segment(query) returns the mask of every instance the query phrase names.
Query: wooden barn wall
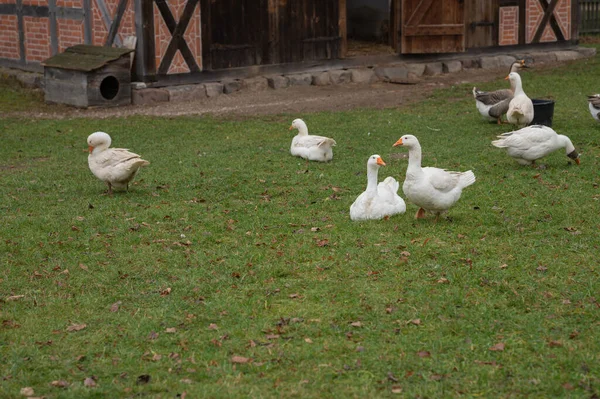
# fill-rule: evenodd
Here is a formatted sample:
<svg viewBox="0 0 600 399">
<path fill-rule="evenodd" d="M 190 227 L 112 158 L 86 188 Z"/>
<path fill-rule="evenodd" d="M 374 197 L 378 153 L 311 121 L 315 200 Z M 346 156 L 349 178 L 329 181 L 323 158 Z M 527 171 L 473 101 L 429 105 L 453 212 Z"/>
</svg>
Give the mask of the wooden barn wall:
<svg viewBox="0 0 600 399">
<path fill-rule="evenodd" d="M 496 18 L 498 11 L 498 0 L 490 0 L 486 1 L 476 0 L 465 0 L 464 4 L 465 10 L 465 48 L 474 48 L 489 47 L 497 45 L 498 22 Z"/>
<path fill-rule="evenodd" d="M 256 65 L 278 64 L 311 60 L 338 58 L 341 54 L 342 38 L 340 32 L 343 28 L 340 23 L 340 0 L 298 0 L 292 1 L 270 0 L 223 0 L 216 2 L 209 0 L 202 0 L 203 47 L 204 69 L 211 70 Z"/>
</svg>

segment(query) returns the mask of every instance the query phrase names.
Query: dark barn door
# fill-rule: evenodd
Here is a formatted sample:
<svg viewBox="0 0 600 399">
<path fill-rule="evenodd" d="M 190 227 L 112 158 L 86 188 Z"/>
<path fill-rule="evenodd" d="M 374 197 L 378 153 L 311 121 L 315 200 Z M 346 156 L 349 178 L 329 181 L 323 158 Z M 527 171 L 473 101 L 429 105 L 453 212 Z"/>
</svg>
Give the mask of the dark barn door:
<svg viewBox="0 0 600 399">
<path fill-rule="evenodd" d="M 464 21 L 464 11 L 463 0 L 402 0 L 401 52 L 406 54 L 419 53 L 447 53 L 464 51 L 465 30 Z"/>
<path fill-rule="evenodd" d="M 269 59 L 269 21 L 268 6 L 269 0 L 201 0 L 202 44 L 203 66 L 205 70 L 230 68 L 271 63 Z"/>
<path fill-rule="evenodd" d="M 278 34 L 272 51 L 278 55 L 279 62 L 285 63 L 337 58 L 341 57 L 342 38 L 340 34 L 340 0 L 294 0 L 292 1 L 276 1 L 277 7 L 271 11 L 275 13 L 272 20 L 276 21 L 277 27 L 272 27 Z"/>
</svg>

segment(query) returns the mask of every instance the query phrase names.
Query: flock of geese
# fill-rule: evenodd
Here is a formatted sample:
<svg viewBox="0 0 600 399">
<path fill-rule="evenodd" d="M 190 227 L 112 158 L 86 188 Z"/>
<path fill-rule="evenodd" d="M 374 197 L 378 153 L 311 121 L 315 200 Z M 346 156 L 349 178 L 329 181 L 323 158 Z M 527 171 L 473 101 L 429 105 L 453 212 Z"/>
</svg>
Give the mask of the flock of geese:
<svg viewBox="0 0 600 399">
<path fill-rule="evenodd" d="M 568 136 L 558 134 L 549 127 L 541 125 L 526 126 L 532 122 L 534 115 L 533 103 L 524 91 L 519 71 L 527 67 L 523 59 L 512 64 L 507 78 L 510 82 L 510 89 L 486 92 L 472 88 L 477 108 L 485 119 L 501 123 L 504 114 L 509 122 L 521 129 L 502 134 L 492 143 L 495 147 L 507 149 L 507 154 L 523 165 L 534 165 L 535 161 L 563 147 L 567 156 L 579 164 L 579 156 Z M 426 212 L 434 213 L 437 222 L 440 215 L 452 207 L 459 199 L 463 189 L 477 181 L 472 171 L 458 172 L 432 167 L 422 167 L 422 150 L 418 139 L 412 135 L 404 135 L 392 145 L 408 148 L 408 165 L 402 189 L 407 200 L 419 207 L 415 218 L 423 218 Z M 148 161 L 125 149 L 110 148 L 111 138 L 106 132 L 95 132 L 87 138 L 89 148 L 88 165 L 93 174 L 108 185 L 108 194 L 112 195 L 113 189 L 127 189 L 140 167 L 148 165 Z M 367 162 L 367 186 L 365 191 L 358 196 L 350 208 L 350 219 L 355 220 L 369 220 L 386 218 L 406 211 L 406 203 L 398 194 L 399 182 L 391 176 L 378 183 L 378 169 L 386 164 L 379 155 L 371 155 Z M 298 130 L 297 135 L 293 138 L 290 149 L 291 154 L 310 161 L 328 162 L 332 160 L 335 139 L 309 134 L 306 123 L 301 119 L 295 119 L 289 128 Z M 589 111 L 596 120 L 600 122 L 600 93 L 589 97 Z"/>
</svg>

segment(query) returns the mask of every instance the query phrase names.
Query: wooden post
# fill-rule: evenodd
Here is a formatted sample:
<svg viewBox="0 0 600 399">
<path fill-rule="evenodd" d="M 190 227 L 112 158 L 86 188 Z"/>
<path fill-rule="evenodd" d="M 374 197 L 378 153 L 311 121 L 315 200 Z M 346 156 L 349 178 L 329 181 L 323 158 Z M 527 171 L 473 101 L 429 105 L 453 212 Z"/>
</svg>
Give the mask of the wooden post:
<svg viewBox="0 0 600 399">
<path fill-rule="evenodd" d="M 340 51 L 339 58 L 345 58 L 347 51 L 347 7 L 346 0 L 339 0 L 339 6 L 338 10 L 339 14 L 339 35 L 341 39 Z"/>
<path fill-rule="evenodd" d="M 92 35 L 92 15 L 91 0 L 83 0 L 84 25 L 84 43 L 90 45 L 91 45 L 93 40 Z M 137 10 L 136 13 L 137 16 Z"/>
<path fill-rule="evenodd" d="M 200 4 L 201 14 L 201 33 L 202 55 L 203 70 L 212 70 L 211 48 L 212 38 L 210 20 L 211 22 L 211 15 L 210 10 L 211 0 L 201 0 Z"/>
<path fill-rule="evenodd" d="M 140 3 L 141 27 L 142 33 L 137 42 L 137 48 L 140 49 L 141 56 L 140 56 L 142 64 L 140 68 L 142 72 L 143 81 L 156 80 L 155 39 L 154 19 L 153 6 L 154 2 L 151 0 L 135 0 Z"/>
</svg>

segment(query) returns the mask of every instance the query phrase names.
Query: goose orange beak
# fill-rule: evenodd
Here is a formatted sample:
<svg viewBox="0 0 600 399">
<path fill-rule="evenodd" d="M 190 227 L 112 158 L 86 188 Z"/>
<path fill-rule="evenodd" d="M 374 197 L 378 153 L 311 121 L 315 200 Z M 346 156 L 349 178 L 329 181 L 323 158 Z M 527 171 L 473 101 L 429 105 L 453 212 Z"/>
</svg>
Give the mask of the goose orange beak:
<svg viewBox="0 0 600 399">
<path fill-rule="evenodd" d="M 289 128 L 289 130 L 294 130 L 292 129 L 294 128 L 292 124 Z"/>
<path fill-rule="evenodd" d="M 403 142 L 401 137 L 393 146 L 394 147 L 403 145 Z"/>
<path fill-rule="evenodd" d="M 94 147 L 92 146 L 88 146 L 88 149 L 89 153 L 92 153 L 94 149 Z"/>
<path fill-rule="evenodd" d="M 376 162 L 379 165 L 384 166 L 386 165 L 382 158 L 380 157 L 379 157 Z"/>
<path fill-rule="evenodd" d="M 509 76 L 506 76 L 504 80 L 509 80 Z"/>
<path fill-rule="evenodd" d="M 576 158 L 575 161 L 576 164 L 579 165 L 580 165 L 580 158 Z"/>
</svg>

